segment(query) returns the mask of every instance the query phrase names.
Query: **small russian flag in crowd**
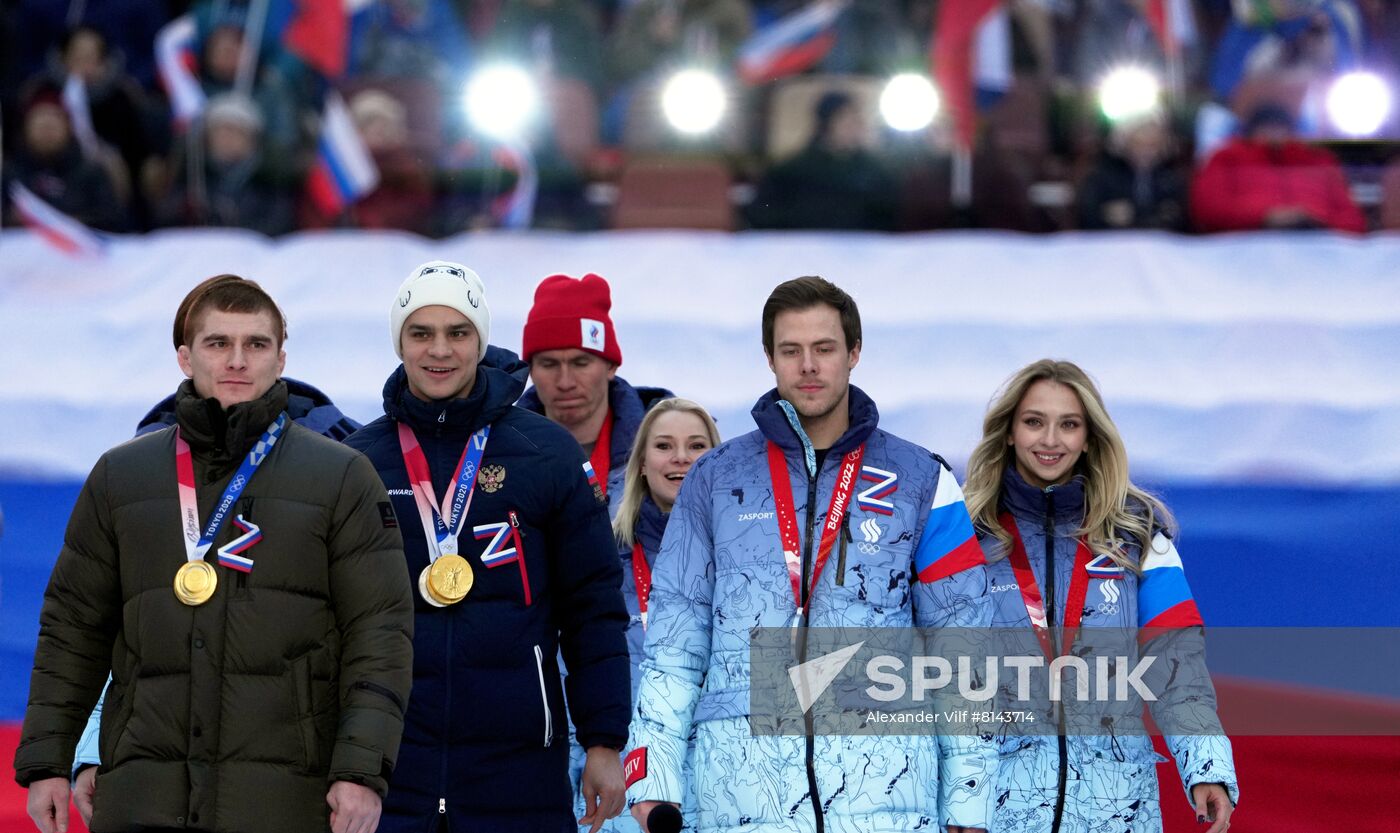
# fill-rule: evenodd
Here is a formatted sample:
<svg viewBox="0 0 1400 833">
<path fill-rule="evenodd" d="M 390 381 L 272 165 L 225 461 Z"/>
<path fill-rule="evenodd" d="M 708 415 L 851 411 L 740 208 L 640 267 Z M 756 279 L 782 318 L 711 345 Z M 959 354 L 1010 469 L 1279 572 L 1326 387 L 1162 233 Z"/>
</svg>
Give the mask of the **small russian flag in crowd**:
<svg viewBox="0 0 1400 833">
<path fill-rule="evenodd" d="M 835 24 L 849 4 L 849 0 L 817 0 L 761 28 L 741 46 L 738 59 L 740 77 L 747 83 L 758 84 L 801 72 L 817 64 L 829 53 L 836 40 Z"/>
<path fill-rule="evenodd" d="M 187 14 L 175 19 L 159 30 L 155 40 L 155 53 L 158 75 L 170 101 L 173 120 L 177 128 L 183 129 L 203 111 L 206 97 L 195 73 L 197 58 L 195 47 L 197 32 L 194 14 Z"/>
<path fill-rule="evenodd" d="M 1138 590 L 1138 623 L 1140 628 L 1177 628 L 1203 625 L 1203 621 L 1186 580 L 1180 556 L 1171 540 L 1159 531 L 1154 538 L 1150 551 L 1142 564 L 1143 571 Z"/>
<path fill-rule="evenodd" d="M 538 188 L 538 178 L 532 152 L 525 143 L 507 143 L 496 148 L 493 155 L 498 165 L 515 173 L 516 179 L 513 188 L 493 201 L 492 212 L 501 228 L 509 229 L 525 229 L 531 226 Z"/>
<path fill-rule="evenodd" d="M 923 583 L 932 583 L 962 571 L 985 563 L 985 557 L 976 537 L 965 503 L 962 491 L 951 469 L 940 468 L 937 486 L 931 509 L 914 557 L 918 580 Z"/>
<path fill-rule="evenodd" d="M 311 198 L 323 213 L 334 216 L 378 186 L 379 171 L 357 131 L 341 96 L 333 90 L 327 93 L 318 146 L 317 159 L 308 177 L 307 187 Z"/>
<path fill-rule="evenodd" d="M 242 555 L 246 551 L 262 540 L 262 534 L 260 529 L 257 525 L 247 521 L 240 515 L 234 517 L 234 524 L 244 533 L 233 541 L 218 550 L 218 563 L 222 566 L 244 573 L 251 573 L 254 564 L 253 560 Z"/>
<path fill-rule="evenodd" d="M 95 130 L 91 117 L 91 111 L 85 83 L 76 75 L 69 75 L 66 80 L 61 95 L 63 105 L 69 116 L 74 136 L 86 158 L 99 161 L 103 151 L 103 145 Z"/>
<path fill-rule="evenodd" d="M 1189 0 L 1147 0 L 1145 15 L 1149 24 L 1160 42 L 1164 53 L 1170 56 L 1180 54 L 1183 48 L 1193 45 L 1197 38 L 1194 15 Z"/>
<path fill-rule="evenodd" d="M 69 254 L 77 256 L 91 256 L 105 253 L 106 242 L 100 234 L 76 219 L 60 211 L 39 197 L 18 181 L 10 183 L 10 197 L 17 212 L 23 223 L 53 245 Z"/>
<path fill-rule="evenodd" d="M 588 482 L 592 486 L 596 489 L 599 485 L 599 479 L 593 466 L 590 461 L 585 461 L 582 466 L 584 472 Z"/>
<path fill-rule="evenodd" d="M 279 32 L 278 39 L 285 49 L 301 58 L 307 65 L 326 77 L 337 78 L 345 73 L 348 55 L 350 0 L 278 0 L 269 10 L 268 27 L 274 32 Z"/>
<path fill-rule="evenodd" d="M 977 103 L 984 105 L 1009 89 L 1012 75 L 1010 61 L 1010 31 L 1005 6 L 998 0 L 943 0 L 938 10 L 931 53 L 932 72 L 949 110 L 958 141 L 965 148 L 971 148 L 975 137 Z"/>
</svg>

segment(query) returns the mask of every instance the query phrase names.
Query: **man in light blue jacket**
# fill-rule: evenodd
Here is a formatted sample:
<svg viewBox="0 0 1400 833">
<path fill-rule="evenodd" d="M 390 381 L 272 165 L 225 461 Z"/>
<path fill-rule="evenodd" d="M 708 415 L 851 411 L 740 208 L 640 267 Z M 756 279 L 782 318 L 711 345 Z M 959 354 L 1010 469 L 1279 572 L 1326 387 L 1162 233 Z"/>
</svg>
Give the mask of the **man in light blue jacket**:
<svg viewBox="0 0 1400 833">
<path fill-rule="evenodd" d="M 772 292 L 763 310 L 763 345 L 777 384 L 752 409 L 758 430 L 725 443 L 698 460 L 681 489 L 655 568 L 645 652 L 626 768 L 633 816 L 645 826 L 653 811 L 683 796 L 682 768 L 692 727 L 696 733 L 696 817 L 685 820 L 701 833 L 896 831 L 935 829 L 962 833 L 987 829 L 996 760 L 995 748 L 977 736 L 753 736 L 750 726 L 750 629 L 756 627 L 987 627 L 991 617 L 983 560 L 954 476 L 937 455 L 879 429 L 876 403 L 848 381 L 862 354 L 859 312 L 851 296 L 819 277 L 787 281 Z"/>
</svg>

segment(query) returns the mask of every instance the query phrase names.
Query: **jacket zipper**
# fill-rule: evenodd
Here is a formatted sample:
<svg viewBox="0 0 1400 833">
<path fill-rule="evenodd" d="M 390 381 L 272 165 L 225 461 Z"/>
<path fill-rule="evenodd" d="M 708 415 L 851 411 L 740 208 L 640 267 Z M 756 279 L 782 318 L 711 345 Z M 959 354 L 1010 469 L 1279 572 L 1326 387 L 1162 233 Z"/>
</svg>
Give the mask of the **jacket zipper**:
<svg viewBox="0 0 1400 833">
<path fill-rule="evenodd" d="M 549 747 L 552 742 L 553 731 L 552 726 L 552 715 L 549 705 L 543 663 L 543 653 L 541 647 L 536 643 L 534 650 L 540 687 L 545 724 L 544 747 Z"/>
<path fill-rule="evenodd" d="M 1046 623 L 1050 631 L 1051 645 L 1058 650 L 1060 646 L 1055 634 L 1055 603 L 1056 599 L 1055 578 L 1056 574 L 1054 552 L 1055 534 L 1053 485 L 1045 489 L 1045 510 L 1044 523 L 1046 566 Z M 1051 833 L 1059 833 L 1063 819 L 1067 786 L 1067 745 L 1065 717 L 1063 704 L 1056 704 L 1058 761 L 1057 793 Z M 1066 650 L 1071 646 L 1063 646 Z"/>
<path fill-rule="evenodd" d="M 848 544 L 853 542 L 853 537 L 850 528 L 850 512 L 847 512 L 843 520 L 843 532 L 839 538 L 839 549 L 837 571 L 835 582 L 837 586 L 844 586 L 844 582 L 846 570 L 847 550 Z"/>
<path fill-rule="evenodd" d="M 439 815 L 445 815 L 447 811 L 445 798 L 448 782 L 448 772 L 449 740 L 444 732 L 440 762 L 440 796 L 438 808 Z M 452 726 L 452 673 L 446 673 L 445 678 L 446 695 L 443 700 L 443 719 L 442 726 Z M 451 647 L 454 643 L 455 617 L 449 612 L 447 626 L 447 651 L 445 656 L 451 657 Z"/>
<path fill-rule="evenodd" d="M 818 472 L 809 473 L 806 520 L 806 531 L 803 548 L 801 594 L 801 635 L 798 662 L 805 662 L 807 650 L 807 631 L 810 619 L 809 601 L 811 597 L 808 574 L 811 569 L 812 543 L 815 527 L 815 512 Z M 812 714 L 809 710 L 804 714 L 805 734 L 805 761 L 811 802 L 814 812 L 816 833 L 824 833 L 824 817 L 821 805 L 814 765 L 814 722 Z"/>
<path fill-rule="evenodd" d="M 520 524 L 516 510 L 509 510 L 508 515 L 513 540 L 516 550 L 523 591 L 523 601 L 526 606 L 532 605 L 532 598 L 526 562 L 526 558 L 523 548 L 523 534 L 520 529 Z"/>
</svg>

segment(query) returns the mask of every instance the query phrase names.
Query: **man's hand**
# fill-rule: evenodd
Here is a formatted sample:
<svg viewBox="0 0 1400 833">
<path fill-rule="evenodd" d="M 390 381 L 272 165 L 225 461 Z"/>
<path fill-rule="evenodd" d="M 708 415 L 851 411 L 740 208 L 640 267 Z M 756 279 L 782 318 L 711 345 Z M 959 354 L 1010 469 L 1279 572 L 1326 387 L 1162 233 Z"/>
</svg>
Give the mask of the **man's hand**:
<svg viewBox="0 0 1400 833">
<path fill-rule="evenodd" d="M 80 772 L 75 780 L 73 790 L 73 801 L 77 808 L 85 825 L 90 825 L 93 812 L 93 801 L 95 793 L 95 779 L 97 766 L 86 766 Z"/>
<path fill-rule="evenodd" d="M 377 828 L 381 813 L 381 799 L 375 791 L 365 786 L 344 781 L 338 781 L 333 783 L 326 797 L 327 802 L 331 809 L 330 819 L 332 833 L 373 833 Z"/>
<path fill-rule="evenodd" d="M 69 782 L 66 777 L 56 777 L 34 781 L 28 788 L 27 811 L 40 833 L 65 833 L 68 829 L 68 813 L 70 793 Z"/>
<path fill-rule="evenodd" d="M 1225 833 L 1229 827 L 1229 823 L 1234 807 L 1223 784 L 1217 783 L 1203 783 L 1192 786 L 1191 793 L 1198 821 L 1203 823 L 1209 821 L 1213 823 L 1206 833 Z"/>
<path fill-rule="evenodd" d="M 617 817 L 625 804 L 625 787 L 621 759 L 617 750 L 599 746 L 588 748 L 580 786 L 586 812 L 578 821 L 578 825 L 591 824 L 589 833 L 597 833 L 605 820 Z"/>
<path fill-rule="evenodd" d="M 650 833 L 647 822 L 651 812 L 657 807 L 666 802 L 654 801 L 645 801 L 634 805 L 631 809 L 631 814 L 643 831 L 643 833 Z M 679 810 L 679 805 L 672 805 L 677 807 Z"/>
</svg>

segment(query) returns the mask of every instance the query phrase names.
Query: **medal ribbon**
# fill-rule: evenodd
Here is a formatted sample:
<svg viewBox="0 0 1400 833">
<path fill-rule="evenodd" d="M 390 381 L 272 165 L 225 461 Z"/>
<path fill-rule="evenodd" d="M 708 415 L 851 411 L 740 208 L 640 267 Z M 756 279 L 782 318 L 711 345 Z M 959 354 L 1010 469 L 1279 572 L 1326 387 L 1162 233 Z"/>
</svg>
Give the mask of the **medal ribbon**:
<svg viewBox="0 0 1400 833">
<path fill-rule="evenodd" d="M 445 495 L 439 511 L 427 461 L 415 434 L 405 423 L 398 422 L 398 434 L 403 458 L 426 538 L 430 544 L 429 561 L 434 563 L 441 555 L 454 555 L 458 553 L 458 539 L 474 493 L 477 472 L 487 444 L 491 426 L 484 426 L 469 437 L 451 481 L 451 490 Z"/>
<path fill-rule="evenodd" d="M 799 620 L 805 613 L 802 597 L 802 571 L 800 553 L 800 540 L 792 490 L 785 457 L 777 445 L 769 441 L 767 454 L 784 557 L 791 581 Z M 817 586 L 821 572 L 839 535 L 844 518 L 849 509 L 851 496 L 858 476 L 864 449 L 864 444 L 844 455 L 827 513 L 812 573 L 809 595 Z"/>
<path fill-rule="evenodd" d="M 220 497 L 201 535 L 199 531 L 197 499 L 191 448 L 177 426 L 175 441 L 177 483 L 183 536 L 188 562 L 203 560 L 220 530 L 236 500 L 270 452 L 286 427 L 288 416 L 284 411 L 266 430 L 246 456 Z M 245 534 L 219 550 L 220 555 L 234 547 L 240 547 L 235 552 L 241 552 L 260 540 L 260 530 L 250 525 L 256 533 L 256 540 L 248 542 L 253 533 Z"/>
<path fill-rule="evenodd" d="M 613 420 L 610 408 L 606 414 L 589 460 L 598 479 L 600 488 L 605 498 L 607 494 L 609 469 L 610 463 L 610 445 Z"/>
<path fill-rule="evenodd" d="M 1009 512 L 999 515 L 999 522 L 1012 536 L 1012 547 L 1009 558 L 1032 626 L 1048 660 L 1052 661 L 1057 658 L 1050 635 L 1043 598 L 1030 563 L 1025 547 L 1014 519 Z M 1058 656 L 1068 654 L 1082 621 L 1089 578 L 1087 567 L 1093 556 L 1084 539 L 1079 538 L 1077 545 L 1063 620 L 1063 644 Z"/>
<path fill-rule="evenodd" d="M 643 544 L 639 540 L 634 542 L 632 552 L 632 564 L 634 581 L 639 602 L 639 607 L 642 624 L 644 631 L 647 625 L 649 597 L 652 585 L 652 571 L 646 560 Z"/>
</svg>

